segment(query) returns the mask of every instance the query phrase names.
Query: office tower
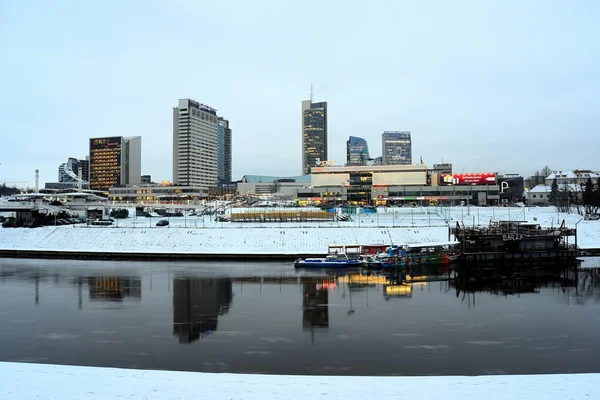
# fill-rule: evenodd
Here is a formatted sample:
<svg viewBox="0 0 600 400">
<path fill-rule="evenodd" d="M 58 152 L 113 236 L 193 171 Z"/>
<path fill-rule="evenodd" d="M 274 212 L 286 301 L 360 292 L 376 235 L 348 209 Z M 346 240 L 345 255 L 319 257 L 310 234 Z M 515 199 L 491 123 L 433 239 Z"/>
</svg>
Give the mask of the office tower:
<svg viewBox="0 0 600 400">
<path fill-rule="evenodd" d="M 190 99 L 179 99 L 178 106 L 173 109 L 173 183 L 180 185 L 201 186 L 214 186 L 217 181 L 218 118 L 215 109 Z"/>
<path fill-rule="evenodd" d="M 382 165 L 412 165 L 412 150 L 411 133 L 408 131 L 385 131 L 382 136 Z"/>
<path fill-rule="evenodd" d="M 356 165 L 354 166 L 366 165 L 370 158 L 369 157 L 368 145 L 365 139 L 358 137 L 350 136 L 347 142 L 347 159 L 346 164 L 349 166 Z"/>
<path fill-rule="evenodd" d="M 310 100 L 302 101 L 302 173 L 305 175 L 311 173 L 311 168 L 315 166 L 318 160 L 323 161 L 328 160 L 327 145 L 327 102 L 314 103 Z"/>
<path fill-rule="evenodd" d="M 128 185 L 139 184 L 141 180 L 141 136 L 125 137 L 116 136 L 114 137 L 94 138 L 90 139 L 90 162 L 89 166 L 90 174 L 90 188 L 94 190 L 106 190 L 117 185 Z"/>
<path fill-rule="evenodd" d="M 218 120 L 218 152 L 217 161 L 218 159 L 217 178 L 218 182 L 225 183 L 231 182 L 232 178 L 232 131 L 229 125 L 229 121 L 219 117 Z"/>
</svg>

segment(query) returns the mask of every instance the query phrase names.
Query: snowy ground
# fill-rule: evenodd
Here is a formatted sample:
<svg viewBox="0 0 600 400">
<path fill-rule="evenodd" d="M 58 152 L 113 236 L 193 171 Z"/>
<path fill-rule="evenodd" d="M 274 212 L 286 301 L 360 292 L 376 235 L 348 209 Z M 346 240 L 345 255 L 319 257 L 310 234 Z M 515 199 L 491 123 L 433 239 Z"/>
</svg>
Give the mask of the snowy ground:
<svg viewBox="0 0 600 400">
<path fill-rule="evenodd" d="M 246 400 L 261 399 L 304 399 L 308 398 L 339 399 L 441 399 L 446 400 L 475 398 L 496 399 L 597 399 L 600 374 L 546 375 L 530 375 L 415 377 L 364 377 L 222 374 L 85 367 L 0 362 L 0 373 L 2 377 L 0 388 L 0 399 L 36 399 L 59 400 L 82 399 L 197 399 L 201 398 L 218 400 L 242 399 Z"/>
<path fill-rule="evenodd" d="M 352 220 L 345 222 L 305 222 L 267 223 L 216 222 L 213 217 L 169 217 L 169 227 L 155 227 L 160 218 L 135 217 L 116 221 L 112 227 L 64 226 L 36 228 L 12 228 L 0 229 L 0 249 L 75 251 L 171 252 L 221 254 L 312 254 L 325 253 L 329 244 L 389 244 L 441 242 L 448 240 L 448 226 L 455 226 L 457 222 L 467 225 L 488 225 L 491 220 L 511 220 L 535 222 L 545 226 L 558 226 L 564 219 L 568 227 L 578 227 L 578 246 L 583 249 L 600 248 L 600 221 L 584 221 L 579 214 L 557 213 L 554 207 L 511 208 L 505 207 L 430 207 L 418 208 L 377 208 L 378 213 L 352 215 Z"/>
</svg>

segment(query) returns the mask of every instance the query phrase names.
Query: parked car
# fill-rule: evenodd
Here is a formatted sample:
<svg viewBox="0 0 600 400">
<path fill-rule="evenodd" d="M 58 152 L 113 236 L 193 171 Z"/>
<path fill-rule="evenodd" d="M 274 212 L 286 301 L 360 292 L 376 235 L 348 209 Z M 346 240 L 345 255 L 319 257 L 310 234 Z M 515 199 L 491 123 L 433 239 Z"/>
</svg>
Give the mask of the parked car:
<svg viewBox="0 0 600 400">
<path fill-rule="evenodd" d="M 168 226 L 170 221 L 162 219 L 164 220 L 159 220 L 156 224 L 157 227 L 164 226 Z"/>
<path fill-rule="evenodd" d="M 592 213 L 590 214 L 586 214 L 584 217 L 585 220 L 600 220 L 600 214 L 596 213 Z"/>
</svg>

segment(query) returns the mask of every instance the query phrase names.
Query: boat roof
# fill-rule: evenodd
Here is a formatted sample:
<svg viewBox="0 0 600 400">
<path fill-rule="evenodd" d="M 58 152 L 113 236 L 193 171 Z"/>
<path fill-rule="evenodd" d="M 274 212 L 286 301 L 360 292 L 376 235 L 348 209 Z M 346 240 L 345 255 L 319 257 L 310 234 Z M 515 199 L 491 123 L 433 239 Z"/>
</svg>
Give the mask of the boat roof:
<svg viewBox="0 0 600 400">
<path fill-rule="evenodd" d="M 409 247 L 411 248 L 422 247 L 447 246 L 456 245 L 460 243 L 461 242 L 455 241 L 441 241 L 439 242 L 435 242 L 415 243 L 410 243 L 405 245 Z"/>
</svg>

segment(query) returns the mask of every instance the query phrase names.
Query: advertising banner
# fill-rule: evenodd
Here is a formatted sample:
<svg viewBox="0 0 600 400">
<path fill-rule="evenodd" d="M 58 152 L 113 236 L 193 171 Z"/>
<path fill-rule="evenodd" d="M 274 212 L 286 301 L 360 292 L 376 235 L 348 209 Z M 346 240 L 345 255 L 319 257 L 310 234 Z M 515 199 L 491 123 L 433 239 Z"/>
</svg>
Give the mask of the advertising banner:
<svg viewBox="0 0 600 400">
<path fill-rule="evenodd" d="M 492 185 L 496 184 L 496 173 L 467 173 L 465 174 L 440 174 L 440 185 Z"/>
</svg>

